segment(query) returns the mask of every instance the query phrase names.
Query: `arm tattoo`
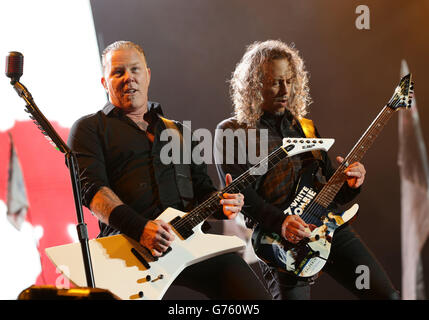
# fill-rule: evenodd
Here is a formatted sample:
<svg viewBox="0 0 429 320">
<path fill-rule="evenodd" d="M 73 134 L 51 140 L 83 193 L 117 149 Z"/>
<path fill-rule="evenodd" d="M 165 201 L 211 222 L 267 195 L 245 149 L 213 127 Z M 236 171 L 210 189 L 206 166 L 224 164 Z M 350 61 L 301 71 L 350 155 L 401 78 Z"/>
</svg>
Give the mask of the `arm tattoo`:
<svg viewBox="0 0 429 320">
<path fill-rule="evenodd" d="M 98 219 L 104 223 L 108 224 L 110 214 L 115 207 L 119 205 L 124 204 L 115 193 L 109 188 L 105 187 L 101 187 L 99 191 L 95 195 L 92 200 L 90 204 L 90 209 Z"/>
</svg>

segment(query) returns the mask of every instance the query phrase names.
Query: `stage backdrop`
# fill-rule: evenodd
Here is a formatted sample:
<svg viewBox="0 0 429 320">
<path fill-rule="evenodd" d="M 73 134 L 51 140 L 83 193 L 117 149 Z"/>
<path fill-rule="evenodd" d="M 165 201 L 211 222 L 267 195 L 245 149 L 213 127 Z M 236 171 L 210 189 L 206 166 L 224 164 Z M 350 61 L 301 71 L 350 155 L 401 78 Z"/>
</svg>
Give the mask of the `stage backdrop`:
<svg viewBox="0 0 429 320">
<path fill-rule="evenodd" d="M 61 284 L 62 279 L 44 253 L 44 248 L 76 241 L 76 233 L 75 226 L 77 222 L 69 172 L 65 165 L 65 156 L 50 144 L 25 112 L 25 102 L 17 94 L 4 74 L 0 83 L 0 191 L 0 246 L 4 255 L 0 267 L 0 299 L 15 299 L 22 290 L 33 284 Z M 1 69 L 5 70 L 4 62 L 9 51 L 20 51 L 24 56 L 24 74 L 20 80 L 29 90 L 39 108 L 51 122 L 63 140 L 67 139 L 69 128 L 76 119 L 100 108 L 106 102 L 106 96 L 100 82 L 101 68 L 91 9 L 89 1 L 17 1 L 0 3 L 0 28 L 2 32 L 0 45 Z M 19 170 L 9 164 L 11 140 L 13 142 L 17 158 L 20 164 L 28 205 L 28 210 L 25 222 L 19 229 L 11 225 L 6 217 L 7 198 L 14 195 L 8 192 L 8 169 Z M 85 209 L 86 219 L 91 237 L 95 237 L 98 231 L 97 220 Z"/>
<path fill-rule="evenodd" d="M 37 103 L 65 141 L 71 124 L 79 117 L 99 110 L 107 100 L 99 80 L 101 76 L 99 54 L 104 47 L 117 40 L 133 40 L 144 47 L 152 74 L 149 98 L 161 103 L 167 117 L 182 121 L 192 121 L 192 129 L 206 128 L 214 132 L 215 125 L 232 114 L 228 81 L 246 46 L 255 41 L 277 39 L 296 44 L 310 73 L 310 92 L 314 101 L 309 116 L 314 119 L 322 136 L 335 138 L 336 142 L 330 152 L 331 157 L 346 155 L 391 96 L 399 78 L 401 60 L 405 58 L 415 79 L 423 139 L 429 140 L 428 118 L 428 67 L 426 59 L 429 47 L 426 37 L 428 27 L 429 1 L 394 2 L 386 0 L 372 1 L 308 0 L 304 1 L 282 0 L 259 1 L 255 0 L 150 0 L 36 1 L 21 1 L 0 4 L 0 29 L 9 31 L 1 34 L 0 55 L 4 58 L 9 51 L 21 51 L 25 57 L 23 82 L 31 92 Z M 0 84 L 0 226 L 1 246 L 7 254 L 0 267 L 1 281 L 0 298 L 14 299 L 21 290 L 32 284 L 57 284 L 61 279 L 44 253 L 46 247 L 77 241 L 74 229 L 76 217 L 69 175 L 64 163 L 64 156 L 49 144 L 24 112 L 24 104 L 4 77 Z M 365 185 L 356 201 L 360 204 L 360 212 L 354 226 L 385 268 L 396 287 L 401 288 L 400 182 L 397 163 L 398 145 L 398 120 L 395 114 L 363 160 L 367 170 Z M 14 229 L 6 218 L 7 187 L 11 133 L 15 150 L 21 164 L 29 207 L 25 222 L 20 230 Z M 354 299 L 351 295 L 323 273 L 313 290 L 313 299 Z M 95 237 L 98 230 L 95 218 L 85 209 L 90 236 Z M 423 266 L 429 287 L 429 252 L 426 245 L 423 254 Z M 362 20 L 360 5 L 367 5 L 369 20 Z M 214 166 L 209 164 L 209 173 L 217 184 L 218 178 Z M 199 297 L 195 293 L 186 291 L 182 296 Z M 19 12 L 19 24 L 16 20 L 14 12 Z"/>
<path fill-rule="evenodd" d="M 309 117 L 314 119 L 322 136 L 335 138 L 336 142 L 330 151 L 331 159 L 338 155 L 346 155 L 390 98 L 399 80 L 402 59 L 406 59 L 416 82 L 416 92 L 424 139 L 429 142 L 429 128 L 425 124 L 429 119 L 428 102 L 429 66 L 426 59 L 429 47 L 426 34 L 429 24 L 429 1 L 368 1 L 312 0 L 300 1 L 270 0 L 266 1 L 248 0 L 187 1 L 167 0 L 128 1 L 92 0 L 95 27 L 100 48 L 120 39 L 136 41 L 145 49 L 152 76 L 149 97 L 161 103 L 167 117 L 183 121 L 191 120 L 193 129 L 207 128 L 213 131 L 217 123 L 231 115 L 232 109 L 229 94 L 228 81 L 246 46 L 255 41 L 278 39 L 295 44 L 304 59 L 310 75 L 310 92 L 314 102 L 311 106 Z M 354 226 L 389 274 L 395 286 L 401 288 L 400 182 L 397 162 L 398 152 L 398 115 L 395 114 L 363 159 L 367 172 L 365 184 L 356 202 L 361 206 Z M 314 286 L 313 299 L 354 299 L 349 293 L 326 275 L 322 275 Z M 426 245 L 423 258 L 427 286 L 429 286 L 429 256 Z M 209 166 L 209 173 L 218 182 L 214 166 Z M 369 15 L 369 21 L 362 16 L 366 11 Z"/>
</svg>

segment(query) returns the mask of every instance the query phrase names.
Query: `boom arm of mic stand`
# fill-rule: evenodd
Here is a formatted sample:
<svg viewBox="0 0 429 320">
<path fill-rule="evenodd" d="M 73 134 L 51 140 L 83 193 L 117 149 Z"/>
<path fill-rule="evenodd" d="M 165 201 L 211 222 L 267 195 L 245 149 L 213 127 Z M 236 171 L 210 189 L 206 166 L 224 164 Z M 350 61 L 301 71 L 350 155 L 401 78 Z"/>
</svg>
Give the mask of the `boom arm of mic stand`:
<svg viewBox="0 0 429 320">
<path fill-rule="evenodd" d="M 72 184 L 75 203 L 78 224 L 77 225 L 77 232 L 81 246 L 85 271 L 88 288 L 95 288 L 95 284 L 91 258 L 88 240 L 87 226 L 84 221 L 84 217 L 82 208 L 80 182 L 78 175 L 79 170 L 75 154 L 70 149 L 57 133 L 50 123 L 45 117 L 34 102 L 30 92 L 18 81 L 12 81 L 11 83 L 18 94 L 22 98 L 26 101 L 26 105 L 27 111 L 33 116 L 31 117 L 42 131 L 44 135 L 50 139 L 52 144 L 60 151 L 65 154 L 66 163 L 69 170 Z"/>
</svg>

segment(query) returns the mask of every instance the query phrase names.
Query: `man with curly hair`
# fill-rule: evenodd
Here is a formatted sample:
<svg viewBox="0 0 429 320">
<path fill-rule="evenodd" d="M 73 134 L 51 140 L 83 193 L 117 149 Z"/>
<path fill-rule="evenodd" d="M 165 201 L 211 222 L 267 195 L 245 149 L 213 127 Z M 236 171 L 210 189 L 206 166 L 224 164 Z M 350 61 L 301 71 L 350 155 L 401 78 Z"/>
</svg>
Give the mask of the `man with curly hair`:
<svg viewBox="0 0 429 320">
<path fill-rule="evenodd" d="M 221 122 L 217 127 L 214 147 L 216 164 L 221 181 L 225 184 L 224 173 L 229 172 L 236 178 L 253 164 L 236 161 L 239 154 L 248 152 L 249 143 L 263 144 L 262 136 L 267 136 L 268 152 L 272 151 L 280 146 L 284 137 L 305 137 L 305 126 L 312 128 L 315 136 L 319 135 L 311 120 L 304 118 L 311 100 L 308 87 L 308 78 L 303 61 L 295 48 L 277 40 L 269 40 L 264 42 L 256 42 L 249 46 L 241 60 L 237 65 L 230 82 L 231 95 L 234 108 L 234 116 Z M 294 197 L 296 188 L 300 178 L 309 167 L 318 161 L 317 181 L 321 183 L 326 182 L 335 171 L 326 152 L 311 153 L 307 152 L 281 161 L 276 167 L 265 174 L 253 185 L 244 192 L 246 201 L 242 211 L 246 219 L 246 225 L 252 228 L 257 225 L 265 231 L 278 233 L 288 242 L 295 244 L 309 236 L 309 231 L 312 227 L 297 215 L 287 215 L 283 212 Z M 334 236 L 328 263 L 323 270 L 361 299 L 399 299 L 399 295 L 381 266 L 349 224 L 338 228 Z M 310 299 L 310 286 L 318 277 L 298 278 L 265 262 L 259 261 L 264 281 L 274 299 Z M 334 199 L 334 206 L 346 204 L 358 194 L 365 178 L 365 168 L 361 163 L 357 162 L 349 165 L 345 171 L 347 181 Z M 245 141 L 238 141 L 231 150 L 226 150 L 224 136 L 219 133 L 229 129 L 234 132 L 256 130 L 260 133 L 260 139 L 252 140 L 248 134 Z M 356 268 L 360 265 L 366 265 L 370 271 L 370 287 L 361 289 L 356 287 Z M 234 163 L 224 163 L 227 158 L 234 159 Z M 343 162 L 343 157 L 336 157 L 339 163 Z M 260 144 L 257 149 L 263 150 Z"/>
</svg>

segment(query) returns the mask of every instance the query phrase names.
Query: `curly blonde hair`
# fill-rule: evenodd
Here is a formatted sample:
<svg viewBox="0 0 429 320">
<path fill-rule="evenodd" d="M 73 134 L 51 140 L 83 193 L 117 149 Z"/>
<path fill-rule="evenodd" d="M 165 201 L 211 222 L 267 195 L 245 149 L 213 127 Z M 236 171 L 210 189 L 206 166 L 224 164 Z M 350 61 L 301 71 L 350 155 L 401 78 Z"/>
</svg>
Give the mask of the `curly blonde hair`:
<svg viewBox="0 0 429 320">
<path fill-rule="evenodd" d="M 247 47 L 246 51 L 240 62 L 238 63 L 230 81 L 230 93 L 233 104 L 235 116 L 240 124 L 245 124 L 248 126 L 255 126 L 263 112 L 261 108 L 263 100 L 262 96 L 263 78 L 264 74 L 263 69 L 263 65 L 267 62 L 277 59 L 287 58 L 291 66 L 294 76 L 292 82 L 291 93 L 289 97 L 288 109 L 293 115 L 299 119 L 307 114 L 307 107 L 312 102 L 309 94 L 308 79 L 307 71 L 305 70 L 304 63 L 297 50 L 293 46 L 289 46 L 283 42 L 278 40 L 270 40 L 262 42 L 255 42 Z"/>
</svg>

